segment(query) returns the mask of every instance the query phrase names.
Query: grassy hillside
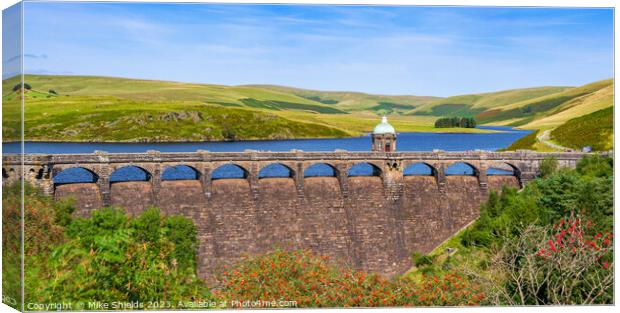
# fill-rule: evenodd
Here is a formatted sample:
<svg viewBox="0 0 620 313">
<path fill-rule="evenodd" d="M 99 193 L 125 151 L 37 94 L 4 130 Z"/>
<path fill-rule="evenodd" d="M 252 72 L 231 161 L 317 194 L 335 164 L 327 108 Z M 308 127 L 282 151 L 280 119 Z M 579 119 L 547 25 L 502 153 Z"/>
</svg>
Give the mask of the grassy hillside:
<svg viewBox="0 0 620 313">
<path fill-rule="evenodd" d="M 535 88 L 518 89 L 487 93 L 463 95 L 455 96 L 437 100 L 420 106 L 417 108 L 408 112 L 408 114 L 417 115 L 448 116 L 474 116 L 482 112 L 519 102 L 539 97 L 564 91 L 571 87 L 541 87 Z"/>
<path fill-rule="evenodd" d="M 613 91 L 613 80 L 604 80 L 578 87 L 573 88 L 557 93 L 524 101 L 514 103 L 497 109 L 485 111 L 476 115 L 476 118 L 482 123 L 491 123 L 505 121 L 511 121 L 509 125 L 516 126 L 521 126 L 535 122 L 537 120 L 548 118 L 553 115 L 573 107 L 579 106 L 582 101 L 578 100 L 583 97 L 592 96 L 601 90 L 611 86 L 610 91 Z M 575 116 L 564 116 L 565 120 L 559 119 L 557 121 L 564 121 Z M 587 106 L 591 101 L 585 101 Z M 597 96 L 597 101 L 601 101 Z"/>
<path fill-rule="evenodd" d="M 187 101 L 197 104 L 215 104 L 234 107 L 241 107 L 262 108 L 272 110 L 288 109 L 320 113 L 339 114 L 344 114 L 345 112 L 321 103 L 293 95 L 259 88 L 173 82 L 92 76 L 25 75 L 25 82 L 31 85 L 34 90 L 41 91 L 46 93 L 51 89 L 61 95 L 80 96 L 112 96 L 127 99 L 149 101 Z M 8 90 L 17 82 L 8 80 L 3 83 L 3 90 Z"/>
<path fill-rule="evenodd" d="M 601 110 L 576 118 L 570 120 L 555 129 L 551 132 L 551 138 L 555 141 L 564 146 L 576 149 L 580 149 L 585 146 L 591 146 L 594 150 L 601 151 L 613 148 L 613 106 L 608 108 Z"/>
<path fill-rule="evenodd" d="M 531 129 L 548 129 L 556 127 L 571 119 L 589 114 L 599 110 L 613 106 L 613 96 L 614 88 L 613 84 L 605 85 L 601 88 L 592 92 L 565 102 L 556 108 L 552 110 L 543 116 L 540 116 L 528 123 L 521 126 L 522 128 Z"/>
<path fill-rule="evenodd" d="M 113 141 L 136 142 L 175 141 L 200 141 L 223 140 L 340 137 L 350 136 L 354 133 L 345 130 L 313 123 L 289 120 L 270 113 L 240 108 L 226 108 L 214 105 L 192 104 L 172 101 L 162 102 L 153 102 L 123 99 L 106 96 L 74 96 L 38 97 L 38 92 L 27 92 L 25 104 L 25 140 L 59 141 Z M 19 107 L 10 107 L 3 112 L 3 135 L 5 139 L 17 138 L 20 118 Z"/>
<path fill-rule="evenodd" d="M 381 95 L 377 95 L 355 92 L 320 91 L 281 86 L 269 85 L 248 85 L 248 86 L 276 91 L 286 93 L 293 94 L 303 98 L 323 103 L 348 112 L 368 111 L 380 114 L 401 113 L 407 112 L 416 107 L 440 98 L 437 97 L 423 96 L 413 96 L 405 95 L 401 96 Z"/>
<path fill-rule="evenodd" d="M 361 135 L 372 130 L 377 123 L 379 115 L 390 114 L 390 121 L 399 132 L 488 132 L 480 129 L 434 128 L 434 121 L 441 116 L 475 116 L 479 124 L 508 125 L 537 130 L 551 130 L 574 118 L 613 106 L 613 80 L 605 80 L 578 87 L 548 87 L 517 89 L 497 92 L 456 96 L 442 99 L 433 97 L 376 95 L 354 92 L 328 92 L 269 85 L 230 86 L 89 76 L 25 75 L 25 82 L 33 88 L 26 93 L 25 135 L 27 140 L 94 141 L 185 141 L 341 137 Z M 4 140 L 17 140 L 19 136 L 19 93 L 12 90 L 19 81 L 17 77 L 3 81 Z"/>
<path fill-rule="evenodd" d="M 87 76 L 26 75 L 25 80 L 32 88 L 26 92 L 25 140 L 74 141 L 122 141 L 126 142 L 145 141 L 197 141 L 235 139 L 316 138 L 357 136 L 372 130 L 379 120 L 378 115 L 370 111 L 348 112 L 328 104 L 281 91 L 249 86 L 228 86 Z M 5 140 L 19 140 L 19 93 L 12 90 L 19 80 L 15 77 L 3 81 L 3 133 Z M 405 117 L 389 118 L 399 131 L 438 131 L 432 127 L 435 117 Z M 441 129 L 442 132 L 456 132 L 460 129 Z M 480 129 L 471 132 L 485 132 Z"/>
</svg>

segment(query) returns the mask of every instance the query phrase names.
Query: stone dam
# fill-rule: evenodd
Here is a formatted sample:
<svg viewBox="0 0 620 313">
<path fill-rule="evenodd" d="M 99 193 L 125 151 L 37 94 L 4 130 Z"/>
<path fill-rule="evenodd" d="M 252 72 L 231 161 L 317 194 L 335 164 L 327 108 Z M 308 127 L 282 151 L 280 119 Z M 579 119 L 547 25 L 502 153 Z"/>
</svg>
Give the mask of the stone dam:
<svg viewBox="0 0 620 313">
<path fill-rule="evenodd" d="M 91 211 L 106 206 L 124 207 L 128 214 L 137 214 L 150 207 L 159 207 L 164 214 L 184 215 L 197 225 L 199 241 L 198 273 L 204 279 L 238 261 L 242 256 L 267 252 L 276 248 L 291 249 L 309 249 L 332 260 L 370 272 L 376 272 L 389 276 L 403 273 L 411 267 L 411 252 L 429 252 L 478 217 L 480 204 L 486 200 L 491 191 L 499 191 L 504 186 L 519 188 L 538 175 L 540 162 L 547 157 L 555 157 L 561 166 L 573 167 L 586 153 L 538 153 L 530 151 L 504 152 L 471 151 L 467 152 L 346 152 L 306 152 L 294 150 L 290 152 L 260 152 L 216 153 L 205 151 L 189 153 L 162 153 L 154 150 L 144 153 L 44 154 L 3 155 L 3 185 L 22 178 L 56 198 L 71 197 L 75 199 L 76 215 L 88 216 Z M 92 182 L 54 183 L 56 176 L 69 168 L 81 168 L 92 174 Z M 113 182 L 109 179 L 115 171 L 128 166 L 137 167 L 144 171 L 146 180 Z M 195 179 L 163 180 L 162 173 L 165 169 L 183 165 L 195 170 Z M 236 165 L 244 173 L 240 178 L 216 179 L 213 175 L 222 165 Z M 288 174 L 283 177 L 262 177 L 261 169 L 276 163 L 288 169 Z M 316 164 L 322 164 L 332 169 L 332 174 L 324 176 L 307 176 L 308 168 Z M 469 175 L 450 175 L 446 169 L 456 163 L 466 163 L 472 170 Z M 356 164 L 368 164 L 374 171 L 366 176 L 348 175 Z M 429 175 L 408 175 L 406 168 L 420 163 L 429 168 Z M 508 171 L 509 175 L 489 175 L 493 168 Z"/>
</svg>

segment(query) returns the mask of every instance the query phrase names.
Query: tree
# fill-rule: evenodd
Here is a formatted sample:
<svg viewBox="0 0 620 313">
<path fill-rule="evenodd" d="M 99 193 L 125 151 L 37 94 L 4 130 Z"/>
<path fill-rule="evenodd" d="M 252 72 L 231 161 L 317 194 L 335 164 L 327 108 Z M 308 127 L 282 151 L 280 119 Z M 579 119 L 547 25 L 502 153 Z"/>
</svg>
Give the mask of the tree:
<svg viewBox="0 0 620 313">
<path fill-rule="evenodd" d="M 15 91 L 17 91 L 21 89 L 22 88 L 22 84 L 20 83 L 14 86 L 12 90 Z M 23 87 L 26 90 L 31 90 L 31 86 L 29 84 L 25 83 L 24 82 Z"/>
</svg>

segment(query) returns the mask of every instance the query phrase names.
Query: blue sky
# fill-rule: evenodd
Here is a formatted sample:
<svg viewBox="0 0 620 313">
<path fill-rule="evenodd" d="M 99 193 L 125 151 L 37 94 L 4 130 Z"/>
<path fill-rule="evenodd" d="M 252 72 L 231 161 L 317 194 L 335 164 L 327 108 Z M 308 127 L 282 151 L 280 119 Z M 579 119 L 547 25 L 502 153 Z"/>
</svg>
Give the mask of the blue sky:
<svg viewBox="0 0 620 313">
<path fill-rule="evenodd" d="M 406 94 L 442 96 L 543 85 L 578 85 L 613 76 L 613 11 L 609 9 L 545 9 L 458 7 L 314 6 L 174 4 L 114 3 L 63 3 L 27 2 L 24 8 L 24 60 L 26 73 L 99 75 L 236 85 L 241 84 L 276 84 L 323 90 L 346 90 L 388 94 Z"/>
</svg>

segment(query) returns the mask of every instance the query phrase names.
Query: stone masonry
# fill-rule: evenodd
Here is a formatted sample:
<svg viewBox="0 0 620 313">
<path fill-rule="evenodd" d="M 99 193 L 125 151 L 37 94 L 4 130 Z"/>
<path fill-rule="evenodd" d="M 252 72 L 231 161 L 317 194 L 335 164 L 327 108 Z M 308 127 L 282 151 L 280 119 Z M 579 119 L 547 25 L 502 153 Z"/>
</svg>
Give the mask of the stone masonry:
<svg viewBox="0 0 620 313">
<path fill-rule="evenodd" d="M 278 247 L 286 249 L 306 248 L 331 259 L 367 271 L 390 275 L 401 274 L 411 266 L 410 255 L 415 251 L 427 253 L 478 217 L 480 204 L 487 199 L 490 190 L 499 190 L 506 185 L 519 188 L 537 175 L 540 162 L 549 155 L 555 157 L 561 166 L 574 167 L 584 153 L 536 153 L 531 151 L 501 152 L 472 151 L 466 152 L 346 152 L 306 152 L 294 150 L 290 152 L 271 152 L 215 153 L 204 151 L 189 153 L 163 153 L 157 152 L 112 154 L 108 153 L 47 155 L 43 154 L 3 155 L 3 185 L 22 178 L 57 198 L 72 197 L 76 200 L 76 215 L 88 216 L 92 210 L 106 206 L 124 207 L 129 214 L 138 214 L 148 207 L 159 207 L 164 214 L 182 215 L 192 219 L 197 226 L 200 245 L 198 253 L 200 276 L 206 279 L 224 267 L 236 263 L 243 255 L 263 253 Z M 96 182 L 55 185 L 53 179 L 61 170 L 79 166 L 93 173 Z M 117 169 L 131 165 L 139 167 L 149 173 L 149 180 L 110 183 L 110 175 Z M 186 164 L 198 173 L 196 180 L 162 181 L 161 176 L 166 167 Z M 247 178 L 212 180 L 211 172 L 229 162 L 239 166 L 247 171 Z M 259 178 L 259 169 L 277 162 L 291 169 L 292 177 L 276 178 Z M 323 163 L 334 168 L 335 177 L 304 177 L 304 170 L 315 163 Z M 379 169 L 379 176 L 349 177 L 348 170 L 357 163 L 368 163 Z M 474 176 L 446 176 L 446 167 L 462 161 L 474 169 Z M 415 163 L 424 163 L 432 169 L 432 176 L 403 176 L 404 169 Z M 487 176 L 488 168 L 510 169 L 515 175 Z"/>
</svg>

